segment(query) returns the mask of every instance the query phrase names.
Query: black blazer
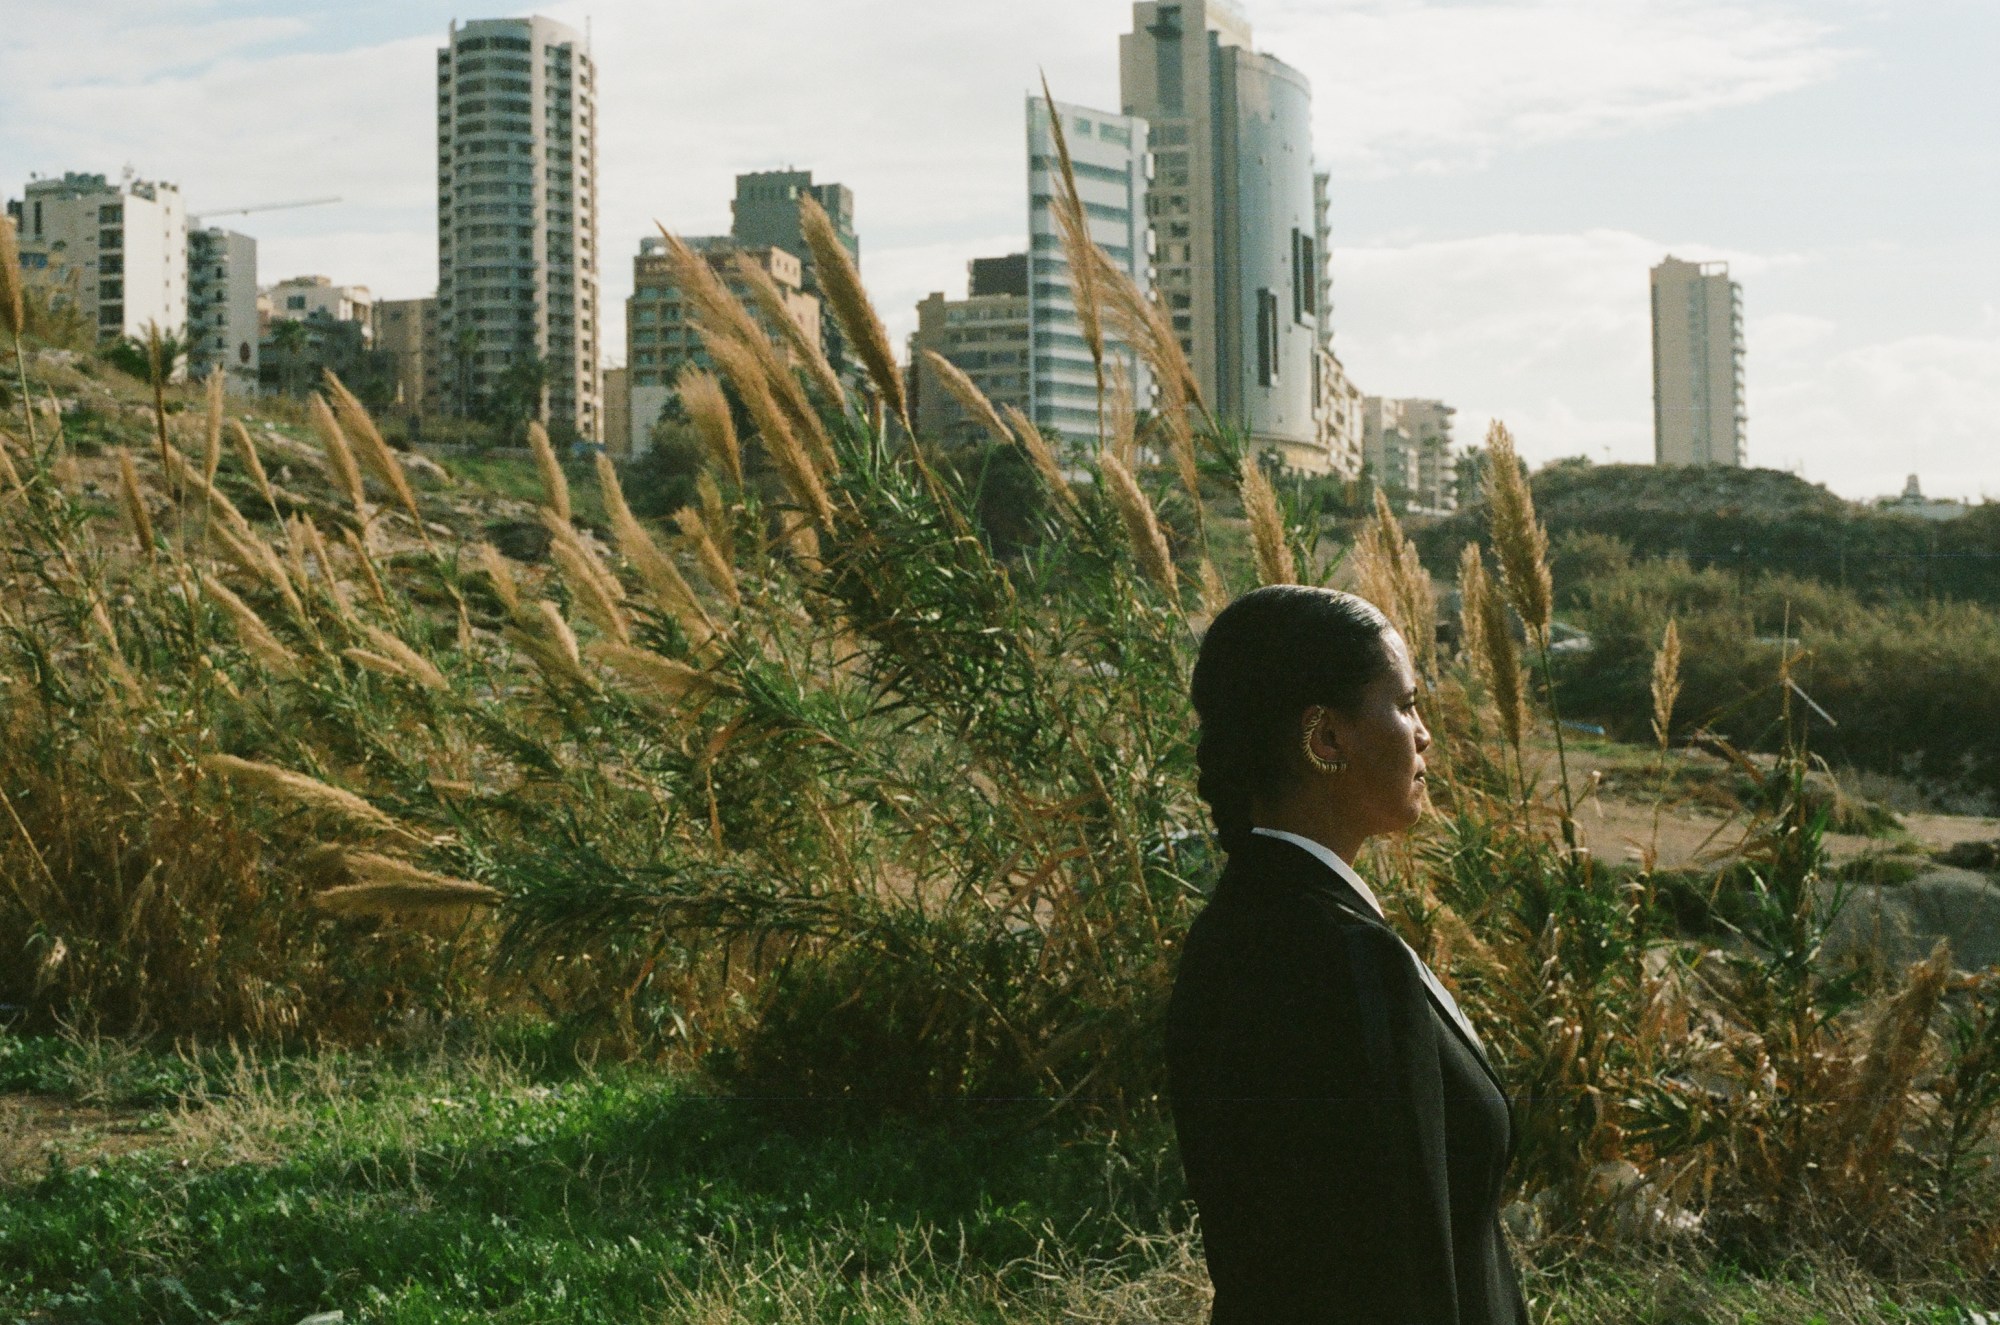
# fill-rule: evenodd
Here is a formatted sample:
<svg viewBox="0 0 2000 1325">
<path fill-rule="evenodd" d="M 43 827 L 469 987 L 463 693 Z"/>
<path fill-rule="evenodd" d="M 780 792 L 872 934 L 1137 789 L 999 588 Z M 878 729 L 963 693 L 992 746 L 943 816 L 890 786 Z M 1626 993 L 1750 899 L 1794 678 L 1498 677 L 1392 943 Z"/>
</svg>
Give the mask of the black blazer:
<svg viewBox="0 0 2000 1325">
<path fill-rule="evenodd" d="M 1527 1317 L 1497 1214 L 1513 1140 L 1507 1100 L 1490 1065 L 1426 990 L 1413 955 L 1337 873 L 1293 843 L 1255 836 L 1231 855 L 1213 896 L 1189 932 L 1167 1020 L 1170 1090 L 1183 1164 L 1199 1211 L 1214 1294 L 1213 1325 L 1525 1325 Z"/>
</svg>

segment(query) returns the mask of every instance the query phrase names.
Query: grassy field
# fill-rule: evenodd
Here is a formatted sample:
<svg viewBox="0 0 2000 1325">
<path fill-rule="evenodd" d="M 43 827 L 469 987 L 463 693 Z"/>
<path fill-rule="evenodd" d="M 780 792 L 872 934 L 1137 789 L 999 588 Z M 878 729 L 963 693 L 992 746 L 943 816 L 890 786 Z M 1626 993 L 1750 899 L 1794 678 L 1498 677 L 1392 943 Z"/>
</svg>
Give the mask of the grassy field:
<svg viewBox="0 0 2000 1325">
<path fill-rule="evenodd" d="M 290 1322 L 336 1310 L 349 1322 L 914 1321 L 1197 1321 L 1205 1318 L 1205 1282 L 1167 1128 L 1158 1120 L 1051 1120 L 1040 1101 L 978 1103 L 922 1121 L 887 1117 L 867 1102 L 724 1099 L 688 1075 L 634 1066 L 583 1066 L 534 1040 L 289 1056 L 155 1054 L 111 1041 L 0 1038 L 0 1321 Z M 1947 1284 L 1896 1302 L 1861 1274 L 1802 1262 L 1778 1278 L 1744 1276 L 1686 1245 L 1581 1262 L 1550 1255 L 1527 1272 L 1541 1322 L 1972 1321 Z"/>
<path fill-rule="evenodd" d="M 697 254 L 669 246 L 719 369 L 682 380 L 698 469 L 644 522 L 608 459 L 578 484 L 535 426 L 532 463 L 488 457 L 450 473 L 394 451 L 345 387 L 281 412 L 59 355 L 14 364 L 52 399 L 0 442 L 0 1323 L 77 1321 L 1201 1320 L 1200 1248 L 1162 1117 L 1160 1027 L 1180 941 L 1214 872 L 1184 694 L 1204 622 L 1249 586 L 1338 578 L 1387 608 L 1415 649 L 1433 730 L 1430 820 L 1363 861 L 1394 922 L 1465 1002 L 1515 1095 L 1517 1228 L 1537 1321 L 1961 1320 L 2000 1305 L 2000 961 L 1928 940 L 1890 961 L 1874 946 L 1832 961 L 1839 883 L 1984 904 L 1991 825 L 1942 841 L 1834 788 L 1788 697 L 1803 690 L 1859 714 L 1892 709 L 1837 679 L 1914 675 L 1903 637 L 1946 642 L 1930 691 L 1975 695 L 1997 656 L 1990 624 L 1824 597 L 1793 634 L 1803 591 L 1608 556 L 1599 596 L 1559 585 L 1506 429 L 1490 431 L 1489 545 L 1460 548 L 1455 615 L 1386 502 L 1345 547 L 1186 393 L 1193 376 L 1160 309 L 1111 280 L 1100 308 L 1151 361 L 1162 397 L 1145 420 L 1114 390 L 1082 484 L 1036 427 L 944 378 L 999 448 L 990 455 L 906 440 L 905 377 L 824 218 L 811 241 L 870 387 L 854 392 L 809 343 L 774 343 Z M 1589 600 L 1594 648 L 1581 678 L 1557 659 L 1555 607 Z M 1964 701 L 1925 728 L 1952 766 L 1979 713 Z M 1732 744 L 1693 732 L 1752 702 L 1777 704 Z M 1579 720 L 1658 748 L 1564 742 Z M 1074 206 L 1072 267 L 1096 264 Z"/>
</svg>

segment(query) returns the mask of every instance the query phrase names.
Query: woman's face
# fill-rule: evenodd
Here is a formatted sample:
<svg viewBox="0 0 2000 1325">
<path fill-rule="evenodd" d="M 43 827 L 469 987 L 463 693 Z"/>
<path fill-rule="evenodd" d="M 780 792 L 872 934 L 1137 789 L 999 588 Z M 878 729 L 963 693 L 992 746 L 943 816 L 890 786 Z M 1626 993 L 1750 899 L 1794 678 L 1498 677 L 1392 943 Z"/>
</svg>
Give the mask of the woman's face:
<svg viewBox="0 0 2000 1325">
<path fill-rule="evenodd" d="M 1363 837 L 1400 832 L 1417 823 L 1427 807 L 1424 753 L 1431 744 L 1431 735 L 1417 709 L 1417 680 L 1406 643 L 1393 628 L 1382 639 L 1389 666 L 1367 686 L 1352 711 L 1325 710 L 1316 749 L 1347 764 L 1343 771 L 1328 778 L 1330 792 L 1338 798 L 1342 815 Z"/>
</svg>

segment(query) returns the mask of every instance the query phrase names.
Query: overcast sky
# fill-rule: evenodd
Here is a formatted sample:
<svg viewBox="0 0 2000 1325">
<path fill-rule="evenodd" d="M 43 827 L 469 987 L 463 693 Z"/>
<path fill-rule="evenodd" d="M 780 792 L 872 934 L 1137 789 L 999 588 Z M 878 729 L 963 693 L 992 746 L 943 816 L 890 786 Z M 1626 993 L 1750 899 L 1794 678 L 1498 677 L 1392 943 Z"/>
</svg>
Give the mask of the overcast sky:
<svg viewBox="0 0 2000 1325">
<path fill-rule="evenodd" d="M 1728 262 L 1745 289 L 1750 457 L 1862 498 L 1896 491 L 1913 471 L 1932 495 L 2000 497 L 2000 2 L 1976 0 L 1246 0 L 1259 46 L 1303 70 L 1314 84 L 1316 152 L 1332 172 L 1336 348 L 1367 393 L 1437 396 L 1459 407 L 1461 441 L 1506 418 L 1529 458 L 1651 459 L 1647 268 L 1665 254 Z M 855 189 L 865 279 L 900 345 L 927 290 L 963 294 L 967 259 L 1021 248 L 1025 231 L 1023 98 L 1043 69 L 1061 99 L 1117 109 L 1117 40 L 1131 7 L 1115 0 L 599 0 L 538 10 L 591 31 L 600 73 L 606 336 L 619 361 L 631 255 L 655 218 L 686 234 L 725 231 L 734 173 L 794 164 Z M 428 0 L 9 0 L 9 41 L 0 47 L 0 189 L 15 197 L 31 172 L 135 170 L 179 183 L 193 211 L 337 193 L 337 205 L 219 220 L 259 238 L 262 281 L 315 271 L 398 298 L 435 288 L 433 59 L 455 11 Z"/>
</svg>

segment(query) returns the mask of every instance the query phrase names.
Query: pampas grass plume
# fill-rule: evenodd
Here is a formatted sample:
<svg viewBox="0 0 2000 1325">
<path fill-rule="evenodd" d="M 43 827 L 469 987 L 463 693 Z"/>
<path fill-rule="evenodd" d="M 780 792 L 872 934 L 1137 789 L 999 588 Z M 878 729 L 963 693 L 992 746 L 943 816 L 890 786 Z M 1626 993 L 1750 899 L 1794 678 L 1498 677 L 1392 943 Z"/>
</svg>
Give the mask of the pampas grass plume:
<svg viewBox="0 0 2000 1325">
<path fill-rule="evenodd" d="M 741 593 L 733 568 L 711 535 L 709 523 L 700 509 L 690 506 L 676 512 L 674 519 L 689 547 L 693 551 L 704 578 L 735 608 L 741 605 Z"/>
<path fill-rule="evenodd" d="M 820 205 L 809 195 L 799 198 L 801 230 L 812 253 L 815 275 L 830 303 L 837 320 L 887 406 L 909 432 L 910 426 L 901 373 L 898 369 L 888 336 L 868 299 L 852 259 Z"/>
<path fill-rule="evenodd" d="M 379 627 L 364 624 L 360 628 L 363 635 L 373 647 L 372 651 L 393 662 L 407 678 L 431 689 L 446 690 L 450 686 L 442 672 L 428 659 L 395 635 Z"/>
<path fill-rule="evenodd" d="M 118 454 L 120 499 L 133 536 L 146 559 L 151 562 L 155 557 L 154 530 L 133 458 L 129 450 L 121 449 Z"/>
<path fill-rule="evenodd" d="M 487 577 L 495 593 L 511 616 L 521 610 L 521 597 L 510 566 L 502 554 L 490 543 L 481 542 L 476 548 L 475 555 L 481 570 Z"/>
<path fill-rule="evenodd" d="M 1294 557 L 1288 541 L 1276 494 L 1262 468 L 1254 459 L 1246 458 L 1242 464 L 1241 497 L 1248 522 L 1261 585 L 1298 583 Z"/>
<path fill-rule="evenodd" d="M 321 439 L 326 455 L 330 476 L 349 501 L 365 525 L 369 510 L 360 472 L 351 449 L 331 408 L 323 395 L 315 393 L 310 397 L 309 410 L 313 424 Z"/>
<path fill-rule="evenodd" d="M 1676 620 L 1670 619 L 1665 628 L 1660 646 L 1653 660 L 1650 686 L 1653 712 L 1652 725 L 1656 740 L 1663 751 L 1670 747 L 1672 717 L 1681 689 L 1681 650 Z"/>
<path fill-rule="evenodd" d="M 668 701 L 679 701 L 693 695 L 703 695 L 729 688 L 717 678 L 699 669 L 648 650 L 601 640 L 590 647 L 589 654 L 591 659 L 605 666 L 625 681 Z"/>
<path fill-rule="evenodd" d="M 1032 421 L 1016 407 L 1010 404 L 1004 407 L 1005 415 L 1016 437 L 1048 492 L 1057 499 L 1059 508 L 1066 519 L 1074 521 L 1080 513 L 1077 499 L 1046 437 Z"/>
<path fill-rule="evenodd" d="M 202 474 L 205 482 L 212 486 L 219 468 L 222 450 L 222 435 L 224 420 L 224 398 L 225 370 L 218 365 L 210 371 L 205 384 L 205 399 L 206 409 Z"/>
<path fill-rule="evenodd" d="M 220 606 L 231 620 L 239 642 L 247 653 L 267 670 L 282 676 L 296 676 L 300 670 L 299 660 L 271 631 L 259 615 L 230 590 L 212 575 L 202 575 L 202 582 L 208 595 Z"/>
<path fill-rule="evenodd" d="M 200 765 L 242 791 L 318 815 L 326 816 L 371 834 L 397 836 L 412 841 L 416 840 L 407 828 L 362 797 L 291 769 L 223 754 L 210 754 L 200 758 Z"/>
<path fill-rule="evenodd" d="M 677 378 L 677 390 L 683 408 L 702 439 L 713 462 L 738 490 L 744 485 L 740 443 L 737 436 L 732 412 L 720 382 L 712 373 L 691 364 Z"/>
<path fill-rule="evenodd" d="M 368 915 L 432 911 L 468 906 L 491 906 L 500 899 L 500 894 L 491 887 L 466 880 L 435 874 L 388 856 L 365 852 L 344 852 L 339 859 L 353 882 L 320 891 L 312 899 L 316 907 L 339 914 Z"/>
<path fill-rule="evenodd" d="M 428 539 L 407 474 L 383 438 L 366 408 L 330 368 L 323 371 L 326 385 L 333 396 L 337 416 L 348 433 L 357 440 L 362 460 L 375 474 L 378 481 L 387 488 L 416 525 L 421 538 Z"/>
<path fill-rule="evenodd" d="M 527 425 L 527 436 L 546 496 L 546 508 L 562 521 L 569 522 L 573 518 L 569 487 L 546 431 L 539 422 L 530 420 Z"/>
<path fill-rule="evenodd" d="M 1536 519 L 1532 494 L 1519 463 L 1513 437 L 1504 424 L 1495 419 L 1487 431 L 1486 484 L 1492 542 L 1509 600 L 1533 636 L 1545 645 L 1551 630 L 1553 601 L 1552 579 L 1548 564 L 1548 536 Z"/>
<path fill-rule="evenodd" d="M 25 329 L 25 308 L 23 282 L 14 223 L 10 217 L 0 216 L 0 322 L 17 344 Z"/>
<path fill-rule="evenodd" d="M 1100 458 L 1100 471 L 1104 477 L 1107 494 L 1124 523 L 1136 559 L 1145 573 L 1172 597 L 1178 596 L 1178 577 L 1167 543 L 1152 506 L 1125 465 L 1107 450 Z"/>
<path fill-rule="evenodd" d="M 756 308 L 778 333 L 804 368 L 826 401 L 838 405 L 844 397 L 840 382 L 824 352 L 816 325 L 810 335 L 791 315 L 773 278 L 750 254 L 738 251 L 734 256 L 735 268 L 751 295 Z"/>
<path fill-rule="evenodd" d="M 268 506 L 275 512 L 277 504 L 274 491 L 263 465 L 257 447 L 248 430 L 240 420 L 230 418 L 229 425 L 239 453 L 261 496 Z"/>
<path fill-rule="evenodd" d="M 953 398 L 998 441 L 1004 445 L 1013 443 L 1017 440 L 1000 416 L 992 402 L 958 366 L 933 350 L 925 349 L 923 353 L 923 360 Z"/>
</svg>

